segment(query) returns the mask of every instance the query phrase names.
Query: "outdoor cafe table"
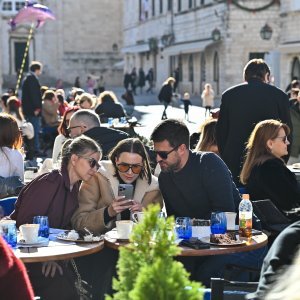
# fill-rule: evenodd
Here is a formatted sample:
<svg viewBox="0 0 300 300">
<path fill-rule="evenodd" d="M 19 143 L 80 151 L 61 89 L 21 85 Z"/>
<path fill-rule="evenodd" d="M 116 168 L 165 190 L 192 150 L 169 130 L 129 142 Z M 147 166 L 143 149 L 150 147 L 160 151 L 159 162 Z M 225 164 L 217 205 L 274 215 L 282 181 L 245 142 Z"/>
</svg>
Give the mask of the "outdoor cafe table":
<svg viewBox="0 0 300 300">
<path fill-rule="evenodd" d="M 89 255 L 100 251 L 104 248 L 104 244 L 103 240 L 99 242 L 89 243 L 82 243 L 66 242 L 55 240 L 55 238 L 52 238 L 49 243 L 49 246 L 39 247 L 26 247 L 14 249 L 15 255 L 25 263 L 29 263 L 44 262 L 56 260 L 66 260 L 78 257 Z"/>
<path fill-rule="evenodd" d="M 261 235 L 256 235 L 252 237 L 251 241 L 245 243 L 247 244 L 223 247 L 221 246 L 210 245 L 210 248 L 206 249 L 199 249 L 197 250 L 192 248 L 184 247 L 180 246 L 181 250 L 180 256 L 201 256 L 220 255 L 251 251 L 261 248 L 267 245 L 268 239 L 266 234 L 262 233 Z M 129 244 L 125 241 L 118 241 L 116 237 L 116 230 L 113 230 L 106 233 L 104 237 L 104 242 L 107 247 L 118 250 L 117 249 L 121 246 Z"/>
</svg>

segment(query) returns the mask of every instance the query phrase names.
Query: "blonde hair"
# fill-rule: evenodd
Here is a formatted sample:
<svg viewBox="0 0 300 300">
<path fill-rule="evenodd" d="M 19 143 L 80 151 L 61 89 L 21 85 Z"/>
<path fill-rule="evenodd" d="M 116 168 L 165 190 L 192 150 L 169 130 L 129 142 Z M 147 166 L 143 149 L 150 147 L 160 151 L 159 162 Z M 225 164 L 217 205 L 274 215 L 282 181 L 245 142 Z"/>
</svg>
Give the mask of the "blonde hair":
<svg viewBox="0 0 300 300">
<path fill-rule="evenodd" d="M 252 170 L 254 166 L 263 164 L 266 161 L 275 157 L 270 151 L 267 145 L 267 140 L 272 140 L 276 138 L 281 128 L 284 129 L 286 135 L 289 135 L 290 131 L 289 127 L 277 120 L 269 119 L 257 123 L 250 136 L 246 148 L 247 152 L 245 158 L 246 158 L 240 175 L 240 179 L 241 183 L 246 184 L 250 176 Z"/>
<path fill-rule="evenodd" d="M 81 106 L 81 104 L 85 102 L 86 100 L 89 103 L 91 108 L 95 105 L 95 103 L 94 99 L 92 95 L 88 93 L 83 93 L 80 95 L 76 96 L 75 100 L 77 104 Z"/>
<path fill-rule="evenodd" d="M 171 82 L 175 83 L 176 81 L 174 77 L 168 77 L 163 84 L 163 85 L 173 83 Z"/>
<path fill-rule="evenodd" d="M 200 128 L 201 135 L 198 143 L 196 147 L 195 148 L 196 151 L 211 151 L 211 147 L 213 146 L 217 146 L 216 137 L 216 130 L 217 120 L 215 119 L 209 119 L 203 123 Z"/>
</svg>

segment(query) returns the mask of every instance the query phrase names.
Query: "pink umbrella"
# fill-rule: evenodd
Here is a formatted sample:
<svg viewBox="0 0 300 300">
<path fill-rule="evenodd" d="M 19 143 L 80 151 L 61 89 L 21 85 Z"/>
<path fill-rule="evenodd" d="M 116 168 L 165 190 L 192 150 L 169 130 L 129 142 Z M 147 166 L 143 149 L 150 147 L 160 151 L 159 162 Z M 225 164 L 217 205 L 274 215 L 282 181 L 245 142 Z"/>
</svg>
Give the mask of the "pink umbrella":
<svg viewBox="0 0 300 300">
<path fill-rule="evenodd" d="M 14 18 L 12 18 L 9 22 L 12 28 L 13 31 L 18 24 L 26 23 L 30 23 L 37 22 L 36 28 L 40 27 L 44 24 L 47 19 L 55 20 L 55 17 L 51 10 L 46 6 L 36 3 L 34 3 L 30 2 L 32 3 L 27 3 L 17 14 Z"/>
</svg>

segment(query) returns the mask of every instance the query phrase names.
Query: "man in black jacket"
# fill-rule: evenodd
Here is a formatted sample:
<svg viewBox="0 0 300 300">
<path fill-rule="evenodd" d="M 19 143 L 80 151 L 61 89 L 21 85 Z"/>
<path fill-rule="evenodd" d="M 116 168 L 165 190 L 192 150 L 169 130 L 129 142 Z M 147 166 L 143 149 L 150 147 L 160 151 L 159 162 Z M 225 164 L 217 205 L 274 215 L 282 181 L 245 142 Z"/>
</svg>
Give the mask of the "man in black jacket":
<svg viewBox="0 0 300 300">
<path fill-rule="evenodd" d="M 30 68 L 30 72 L 26 76 L 23 82 L 22 89 L 22 109 L 25 117 L 28 122 L 32 123 L 34 130 L 34 140 L 35 154 L 40 156 L 40 149 L 39 136 L 41 120 L 42 98 L 40 87 L 40 84 L 38 78 L 42 72 L 42 64 L 37 61 L 32 61 Z"/>
<path fill-rule="evenodd" d="M 253 59 L 247 63 L 244 69 L 244 78 L 245 82 L 236 86 L 230 88 L 223 93 L 222 97 L 219 117 L 217 127 L 217 141 L 219 150 L 221 157 L 225 162 L 232 173 L 235 183 L 239 186 L 239 175 L 242 167 L 245 145 L 255 125 L 260 121 L 268 119 L 277 119 L 286 124 L 292 129 L 289 107 L 289 100 L 287 95 L 281 90 L 269 84 L 270 70 L 267 64 L 261 59 Z"/>
<path fill-rule="evenodd" d="M 72 138 L 74 138 L 83 134 L 91 138 L 97 142 L 101 146 L 103 153 L 103 159 L 107 159 L 107 155 L 118 142 L 124 139 L 129 138 L 128 134 L 121 131 L 105 127 L 101 127 L 99 116 L 94 112 L 90 110 L 85 109 L 81 109 L 73 114 L 70 120 L 68 129 Z"/>
</svg>

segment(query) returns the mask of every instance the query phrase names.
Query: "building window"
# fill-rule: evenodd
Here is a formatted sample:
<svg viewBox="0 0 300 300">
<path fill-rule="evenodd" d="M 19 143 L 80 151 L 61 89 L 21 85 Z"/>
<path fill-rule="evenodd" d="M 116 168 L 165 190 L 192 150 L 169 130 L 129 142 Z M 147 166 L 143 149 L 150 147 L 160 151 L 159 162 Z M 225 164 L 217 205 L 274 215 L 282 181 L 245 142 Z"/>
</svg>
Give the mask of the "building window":
<svg viewBox="0 0 300 300">
<path fill-rule="evenodd" d="M 193 58 L 193 54 L 192 54 L 189 56 L 188 63 L 189 77 L 189 81 L 192 82 L 194 81 L 194 73 Z"/>
<path fill-rule="evenodd" d="M 200 89 L 201 91 L 204 87 L 204 86 L 206 79 L 206 63 L 205 56 L 204 52 L 201 53 L 201 57 L 200 64 L 201 62 L 200 68 L 201 72 L 200 73 L 201 78 L 200 79 Z"/>
<path fill-rule="evenodd" d="M 148 1 L 150 0 L 139 0 L 139 17 L 140 15 L 139 19 L 140 21 L 144 21 L 144 20 L 148 19 L 149 7 L 149 3 Z"/>
<path fill-rule="evenodd" d="M 181 12 L 182 7 L 181 4 L 181 0 L 178 0 L 178 5 L 177 9 L 178 7 L 178 12 Z"/>
<path fill-rule="evenodd" d="M 172 11 L 173 7 L 173 0 L 168 0 L 168 11 Z"/>
<path fill-rule="evenodd" d="M 256 59 L 264 59 L 265 53 L 263 52 L 251 52 L 253 53 L 249 53 L 249 60 Z"/>
<path fill-rule="evenodd" d="M 1 12 L 6 13 L 12 14 L 16 13 L 22 8 L 25 6 L 25 1 L 20 1 L 13 0 L 9 1 L 4 1 L 0 4 L 0 8 Z"/>
<path fill-rule="evenodd" d="M 213 78 L 216 84 L 216 91 L 218 95 L 219 93 L 219 59 L 218 54 L 219 53 L 215 52 L 213 66 Z"/>
<path fill-rule="evenodd" d="M 193 8 L 193 0 L 189 0 L 189 7 L 188 5 L 189 9 Z"/>
<path fill-rule="evenodd" d="M 161 15 L 163 12 L 163 0 L 159 0 L 159 11 Z"/>
<path fill-rule="evenodd" d="M 181 82 L 183 77 L 182 64 L 182 55 L 180 54 L 178 58 L 178 62 L 179 74 L 179 82 Z"/>
<path fill-rule="evenodd" d="M 152 16 L 155 16 L 155 0 L 152 0 Z"/>
<path fill-rule="evenodd" d="M 292 78 L 298 77 L 296 78 L 300 79 L 300 61 L 298 57 L 294 57 L 292 64 L 292 68 L 291 77 Z"/>
<path fill-rule="evenodd" d="M 205 5 L 205 0 L 200 0 L 200 5 Z"/>
</svg>

